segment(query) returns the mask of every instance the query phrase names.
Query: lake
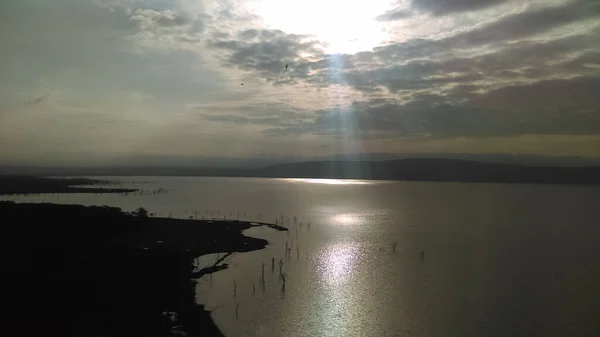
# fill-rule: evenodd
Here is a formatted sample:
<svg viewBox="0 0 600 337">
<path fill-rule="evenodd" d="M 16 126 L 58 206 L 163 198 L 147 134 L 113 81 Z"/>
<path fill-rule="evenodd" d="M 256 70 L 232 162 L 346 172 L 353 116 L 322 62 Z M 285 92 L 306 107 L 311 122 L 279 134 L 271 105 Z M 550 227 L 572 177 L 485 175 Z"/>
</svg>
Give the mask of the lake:
<svg viewBox="0 0 600 337">
<path fill-rule="evenodd" d="M 123 187 L 143 188 L 145 192 L 126 195 L 107 194 L 53 195 L 1 197 L 8 200 L 118 206 L 128 211 L 142 206 L 159 216 L 238 218 L 283 223 L 290 227 L 290 232 L 279 232 L 266 228 L 252 228 L 247 235 L 269 239 L 270 245 L 262 251 L 234 255 L 226 260 L 230 268 L 198 281 L 197 289 L 198 301 L 211 310 L 214 320 L 226 336 L 312 336 L 600 336 L 600 262 L 600 187 L 539 185 L 284 179 L 175 177 L 98 177 L 122 182 Z M 200 267 L 215 260 L 217 256 L 204 256 L 197 261 Z"/>
</svg>

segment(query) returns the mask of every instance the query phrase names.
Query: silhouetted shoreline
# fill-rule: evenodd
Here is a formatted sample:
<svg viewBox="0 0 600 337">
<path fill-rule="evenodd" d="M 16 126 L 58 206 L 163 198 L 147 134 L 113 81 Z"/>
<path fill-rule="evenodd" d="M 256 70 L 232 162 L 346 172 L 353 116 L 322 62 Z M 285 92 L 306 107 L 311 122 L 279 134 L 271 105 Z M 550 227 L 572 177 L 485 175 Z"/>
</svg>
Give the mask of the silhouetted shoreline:
<svg viewBox="0 0 600 337">
<path fill-rule="evenodd" d="M 202 255 L 213 253 L 247 252 L 264 248 L 268 241 L 244 236 L 241 232 L 255 225 L 241 221 L 204 221 L 145 217 L 144 214 L 128 214 L 115 207 L 87 207 L 78 205 L 28 204 L 0 202 L 2 221 L 0 228 L 1 277 L 4 283 L 1 290 L 2 335 L 39 336 L 80 336 L 84 335 L 121 336 L 172 336 L 174 327 L 181 325 L 188 336 L 222 336 L 206 310 L 195 302 L 195 287 L 191 279 L 227 267 L 207 268 L 193 274 L 193 259 Z M 177 321 L 170 322 L 165 313 L 177 313 Z"/>
<path fill-rule="evenodd" d="M 34 176 L 12 175 L 0 175 L 0 195 L 27 194 L 58 193 L 128 193 L 138 191 L 134 189 L 99 187 L 84 187 L 92 185 L 105 185 L 109 182 L 98 180 L 83 178 L 49 178 Z"/>
</svg>

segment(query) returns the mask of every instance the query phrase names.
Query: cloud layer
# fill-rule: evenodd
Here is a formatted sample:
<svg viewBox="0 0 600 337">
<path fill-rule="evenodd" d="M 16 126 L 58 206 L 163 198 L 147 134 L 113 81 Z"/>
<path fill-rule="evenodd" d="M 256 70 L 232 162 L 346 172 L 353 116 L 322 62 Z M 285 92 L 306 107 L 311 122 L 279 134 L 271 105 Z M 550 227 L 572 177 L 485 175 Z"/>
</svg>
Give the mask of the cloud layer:
<svg viewBox="0 0 600 337">
<path fill-rule="evenodd" d="M 400 0 L 377 15 L 361 16 L 361 6 L 349 7 L 347 16 L 361 20 L 354 24 L 377 28 L 351 38 L 342 30 L 351 30 L 334 6 L 314 18 L 284 11 L 268 0 L 207 1 L 127 0 L 95 0 L 87 4 L 76 0 L 11 0 L 0 3 L 0 110 L 2 120 L 0 140 L 8 150 L 3 152 L 6 159 L 37 158 L 50 149 L 57 153 L 85 153 L 89 156 L 118 157 L 129 153 L 250 156 L 267 151 L 276 155 L 287 155 L 295 151 L 297 141 L 305 142 L 305 154 L 321 154 L 325 151 L 417 152 L 421 151 L 482 152 L 485 145 L 492 152 L 519 152 L 519 142 L 534 142 L 540 152 L 560 154 L 600 155 L 600 116 L 600 2 L 593 0 L 554 0 L 532 1 L 493 0 Z M 328 13 L 332 29 L 316 22 Z"/>
<path fill-rule="evenodd" d="M 330 134 L 376 137 L 421 136 L 443 137 L 474 136 L 480 137 L 531 134 L 599 134 L 598 85 L 600 50 L 599 3 L 591 1 L 572 1 L 533 8 L 526 7 L 507 14 L 500 14 L 487 21 L 440 37 L 410 38 L 352 55 L 329 55 L 314 51 L 314 42 L 306 42 L 296 35 L 285 35 L 281 32 L 270 32 L 268 37 L 251 33 L 252 43 L 231 41 L 210 42 L 212 46 L 230 51 L 224 61 L 224 66 L 239 67 L 277 85 L 307 84 L 314 86 L 343 85 L 347 91 L 362 93 L 363 100 L 352 101 L 344 109 L 331 106 L 317 110 L 312 124 L 301 123 L 264 130 L 267 135 L 284 135 L 294 133 Z M 412 1 L 414 11 L 432 16 L 491 9 L 508 1 Z M 281 73 L 283 59 L 293 64 L 291 81 L 275 81 Z M 246 40 L 243 31 L 239 40 Z"/>
</svg>

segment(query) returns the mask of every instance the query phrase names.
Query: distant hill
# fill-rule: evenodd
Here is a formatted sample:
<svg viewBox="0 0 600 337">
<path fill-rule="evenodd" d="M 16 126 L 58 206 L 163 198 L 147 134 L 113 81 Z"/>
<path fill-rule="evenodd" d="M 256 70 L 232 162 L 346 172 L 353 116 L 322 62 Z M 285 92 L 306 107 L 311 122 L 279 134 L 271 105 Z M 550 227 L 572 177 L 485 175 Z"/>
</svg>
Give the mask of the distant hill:
<svg viewBox="0 0 600 337">
<path fill-rule="evenodd" d="M 261 176 L 272 177 L 329 178 L 424 181 L 484 182 L 519 183 L 600 184 L 600 166 L 582 167 L 541 167 L 491 163 L 452 159 L 402 159 L 386 161 L 324 161 L 273 165 L 260 170 Z"/>
<path fill-rule="evenodd" d="M 437 159 L 420 158 L 378 161 L 370 161 L 328 160 L 270 165 L 262 168 L 219 168 L 185 167 L 130 167 L 108 168 L 90 168 L 18 169 L 19 174 L 26 174 L 60 176 L 186 176 L 243 177 L 300 178 L 332 178 L 388 180 L 428 181 L 477 182 L 520 183 L 568 184 L 600 184 L 600 166 L 592 166 L 576 167 L 568 166 L 554 167 L 528 166 L 512 164 L 488 163 L 457 159 Z M 16 172 L 4 170 L 4 174 Z"/>
</svg>

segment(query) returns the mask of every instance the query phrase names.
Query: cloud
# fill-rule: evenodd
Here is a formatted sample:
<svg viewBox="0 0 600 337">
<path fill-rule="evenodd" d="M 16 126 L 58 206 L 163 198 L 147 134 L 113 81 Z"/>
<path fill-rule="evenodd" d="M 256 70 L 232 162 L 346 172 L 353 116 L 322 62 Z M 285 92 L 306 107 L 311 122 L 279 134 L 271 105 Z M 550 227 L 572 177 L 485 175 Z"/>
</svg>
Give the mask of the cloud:
<svg viewBox="0 0 600 337">
<path fill-rule="evenodd" d="M 398 8 L 396 9 L 387 11 L 386 13 L 379 15 L 376 19 L 380 21 L 394 21 L 408 18 L 412 16 L 413 14 L 411 11 L 405 8 Z"/>
<path fill-rule="evenodd" d="M 36 98 L 28 99 L 27 104 L 34 105 L 38 104 L 44 101 L 45 99 L 45 97 L 40 97 Z"/>
<path fill-rule="evenodd" d="M 190 17 L 184 14 L 177 13 L 170 11 L 162 11 L 164 12 L 159 12 L 157 16 L 153 17 L 153 22 L 154 20 L 158 26 L 165 27 L 184 26 L 188 24 L 192 21 Z"/>
<path fill-rule="evenodd" d="M 375 48 L 373 52 L 376 56 L 387 61 L 404 61 L 417 58 L 434 57 L 438 55 L 450 55 L 474 48 L 479 48 L 526 39 L 543 40 L 543 36 L 537 35 L 563 27 L 569 24 L 589 21 L 586 25 L 593 28 L 594 24 L 590 20 L 600 17 L 600 2 L 574 2 L 563 5 L 547 7 L 538 10 L 526 11 L 500 16 L 491 22 L 479 25 L 474 27 L 443 38 L 416 38 Z M 586 27 L 577 27 L 569 30 L 582 30 Z"/>
<path fill-rule="evenodd" d="M 394 21 L 407 19 L 413 16 L 421 14 L 428 14 L 434 16 L 438 16 L 475 11 L 492 7 L 510 2 L 512 0 L 413 0 L 411 1 L 400 1 L 400 6 L 387 11 L 383 14 L 379 15 L 376 19 L 380 21 Z"/>
<path fill-rule="evenodd" d="M 581 76 L 599 73 L 597 68 L 584 66 L 597 58 L 600 41 L 597 32 L 573 37 L 567 37 L 547 42 L 528 42 L 514 43 L 496 51 L 470 57 L 459 57 L 437 60 L 412 61 L 401 65 L 382 66 L 371 70 L 349 70 L 345 76 L 348 84 L 361 91 L 370 92 L 382 87 L 393 93 L 410 90 L 448 90 L 450 86 L 465 85 L 472 85 L 479 90 L 486 90 L 490 88 L 509 85 L 513 82 L 528 82 L 562 76 Z"/>
<path fill-rule="evenodd" d="M 226 52 L 223 58 L 223 65 L 233 67 L 246 71 L 251 71 L 270 82 L 279 83 L 296 83 L 297 78 L 307 78 L 310 67 L 308 55 L 315 57 L 321 61 L 325 61 L 319 58 L 322 54 L 322 50 L 318 48 L 320 43 L 309 36 L 291 34 L 287 34 L 280 30 L 256 29 L 249 29 L 239 32 L 234 39 L 221 39 L 214 37 L 208 41 L 208 47 L 215 49 L 219 49 Z M 289 66 L 288 71 L 284 70 L 287 63 Z"/>
<path fill-rule="evenodd" d="M 600 74 L 599 67 L 594 67 L 600 48 L 600 31 L 590 20 L 598 16 L 596 1 L 579 1 L 528 8 L 497 16 L 485 22 L 446 35 L 409 39 L 352 55 L 328 55 L 319 49 L 320 44 L 303 36 L 270 30 L 248 29 L 226 39 L 212 39 L 210 47 L 227 51 L 223 64 L 250 72 L 275 84 L 288 85 L 306 84 L 319 88 L 350 88 L 363 94 L 362 100 L 353 95 L 343 96 L 347 106 L 331 106 L 327 109 L 315 109 L 311 118 L 281 121 L 270 117 L 260 118 L 234 113 L 205 117 L 214 122 L 262 126 L 264 135 L 282 137 L 301 135 L 352 137 L 363 139 L 384 139 L 398 137 L 458 137 L 513 136 L 521 134 L 583 134 L 600 132 L 597 104 L 589 93 L 597 87 L 594 79 Z M 451 1 L 447 2 L 413 1 L 411 10 L 426 11 L 434 15 L 451 14 L 498 6 L 508 1 Z M 281 80 L 283 60 L 290 60 L 293 81 Z M 396 14 L 407 18 L 411 13 L 403 6 L 404 12 L 390 11 L 378 20 L 391 20 Z M 561 89 L 563 93 L 555 103 L 543 103 L 543 97 Z M 505 102 L 521 102 L 517 97 L 522 97 L 523 103 L 509 105 Z M 559 101 L 570 102 L 564 107 Z"/>
<path fill-rule="evenodd" d="M 319 87 L 346 83 L 361 92 L 375 94 L 385 88 L 391 93 L 407 90 L 421 90 L 432 86 L 444 84 L 465 85 L 480 85 L 486 77 L 506 80 L 523 76 L 525 71 L 531 79 L 537 68 L 542 73 L 548 73 L 550 63 L 561 61 L 574 52 L 600 46 L 597 39 L 598 31 L 591 22 L 560 33 L 555 37 L 538 35 L 577 22 L 584 22 L 598 16 L 598 2 L 580 0 L 561 5 L 548 6 L 501 16 L 488 23 L 442 38 L 414 38 L 380 47 L 354 55 L 327 55 L 322 51 L 320 43 L 309 37 L 272 30 L 247 29 L 228 39 L 213 38 L 209 42 L 210 47 L 228 51 L 223 58 L 224 65 L 248 71 L 270 82 L 278 84 L 298 84 L 303 82 Z M 494 1 L 484 1 L 471 4 L 476 8 L 491 6 L 500 2 Z M 459 10 L 471 2 L 458 1 L 445 4 Z M 285 63 L 290 63 L 290 72 L 282 72 Z M 434 3 L 425 1 L 420 6 L 432 5 Z"/>
<path fill-rule="evenodd" d="M 157 27 L 163 27 L 167 28 L 176 27 L 181 27 L 189 25 L 193 22 L 192 18 L 188 15 L 176 12 L 172 10 L 166 10 L 160 11 L 149 9 L 136 9 L 130 18 L 132 20 L 136 22 L 140 25 L 141 30 L 151 30 Z"/>
<path fill-rule="evenodd" d="M 288 136 L 296 134 L 330 135 L 342 138 L 361 139 L 380 139 L 404 137 L 430 138 L 483 137 L 513 136 L 524 134 L 550 135 L 557 134 L 600 134 L 600 102 L 595 88 L 600 84 L 597 78 L 580 80 L 576 82 L 563 80 L 548 81 L 535 85 L 519 86 L 499 89 L 480 96 L 468 102 L 458 103 L 448 101 L 444 96 L 424 95 L 408 103 L 401 103 L 391 100 L 372 100 L 353 103 L 349 109 L 317 110 L 311 123 L 298 123 L 294 125 L 266 129 L 265 133 L 271 136 Z M 554 93 L 559 93 L 554 98 L 550 98 Z"/>
<path fill-rule="evenodd" d="M 461 34 L 449 39 L 449 43 L 462 42 L 474 45 L 480 45 L 495 42 L 520 39 L 520 38 L 533 36 L 576 22 L 583 22 L 600 16 L 600 3 L 588 1 L 577 0 L 563 5 L 545 7 L 539 10 L 534 10 L 521 12 L 504 16 L 497 20 L 480 28 Z"/>
<path fill-rule="evenodd" d="M 177 46 L 178 43 L 190 43 L 192 44 L 201 42 L 206 28 L 206 22 L 210 20 L 209 16 L 205 14 L 197 14 L 193 15 L 172 10 L 163 10 L 141 9 L 137 8 L 132 14 L 130 18 L 131 21 L 137 23 L 139 30 L 135 36 L 136 40 L 143 45 L 148 46 Z"/>
<path fill-rule="evenodd" d="M 195 112 L 191 115 L 195 115 L 205 121 L 222 123 L 223 124 L 233 124 L 237 126 L 246 125 L 253 125 L 275 127 L 291 127 L 295 125 L 310 122 L 311 116 L 311 112 L 294 106 L 289 104 L 271 103 L 259 103 L 243 105 L 225 106 L 204 105 L 190 106 Z"/>
<path fill-rule="evenodd" d="M 590 76 L 571 79 L 561 79 L 547 80 L 525 85 L 508 86 L 479 95 L 472 99 L 471 103 L 478 106 L 496 110 L 509 110 L 526 112 L 530 111 L 533 117 L 539 112 L 558 114 L 559 116 L 545 120 L 549 122 L 557 121 L 557 127 L 569 128 L 569 125 L 579 125 L 581 130 L 588 130 L 592 129 L 599 133 L 598 124 L 600 120 L 600 76 Z"/>
<path fill-rule="evenodd" d="M 3 135 L 16 149 L 23 145 L 30 154 L 89 147 L 98 153 L 120 153 L 124 151 L 180 151 L 188 153 L 249 153 L 267 148 L 272 152 L 293 151 L 298 137 L 318 147 L 306 151 L 324 151 L 322 146 L 332 140 L 358 147 L 386 144 L 395 150 L 409 143 L 411 149 L 422 149 L 432 142 L 439 148 L 450 142 L 464 151 L 486 150 L 478 144 L 503 144 L 501 140 L 535 138 L 552 145 L 589 141 L 600 134 L 598 90 L 600 86 L 600 2 L 593 0 L 545 0 L 524 2 L 509 0 L 471 1 L 398 0 L 391 8 L 378 5 L 361 17 L 360 6 L 354 6 L 351 23 L 366 29 L 347 38 L 323 25 L 312 24 L 309 18 L 265 14 L 272 4 L 245 0 L 212 1 L 172 0 L 55 0 L 10 0 L 0 2 L 0 112 L 3 118 Z M 334 54 L 328 50 L 352 50 L 356 45 L 358 53 Z M 52 127 L 48 133 L 34 137 L 42 127 Z M 462 138 L 474 138 L 477 142 L 463 142 Z M 91 143 L 100 138 L 108 141 Z"/>
<path fill-rule="evenodd" d="M 412 0 L 411 7 L 417 10 L 433 14 L 434 15 L 443 15 L 452 13 L 473 11 L 498 5 L 509 1 L 511 0 Z"/>
</svg>

